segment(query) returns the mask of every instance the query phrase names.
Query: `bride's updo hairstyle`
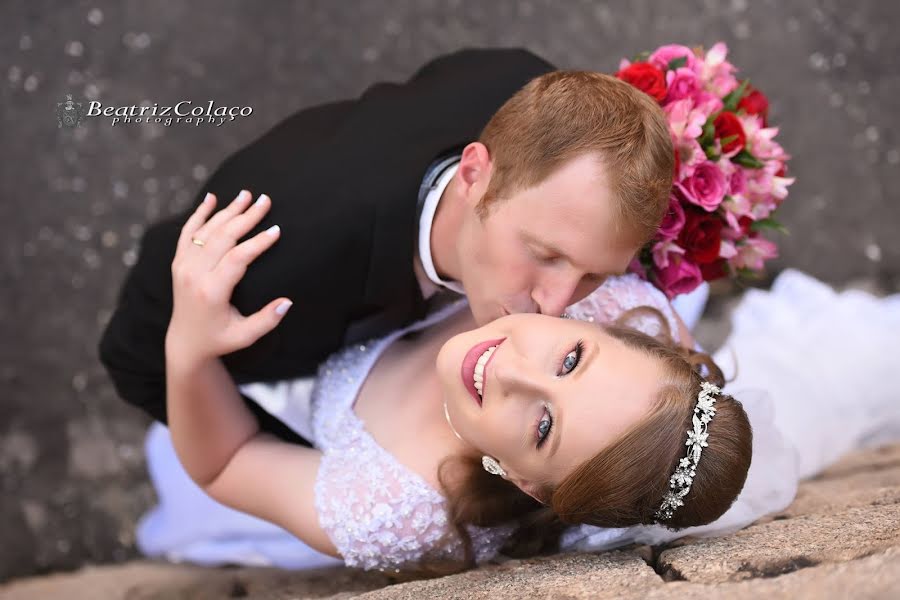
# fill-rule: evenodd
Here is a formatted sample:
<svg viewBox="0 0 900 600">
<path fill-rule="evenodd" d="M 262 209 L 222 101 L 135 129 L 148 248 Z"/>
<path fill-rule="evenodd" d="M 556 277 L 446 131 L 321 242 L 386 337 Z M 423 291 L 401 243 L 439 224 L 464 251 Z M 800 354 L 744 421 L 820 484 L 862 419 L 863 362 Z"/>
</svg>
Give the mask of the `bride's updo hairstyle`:
<svg viewBox="0 0 900 600">
<path fill-rule="evenodd" d="M 500 552 L 508 556 L 521 557 L 558 552 L 560 535 L 567 525 L 584 524 L 613 528 L 660 523 L 654 516 L 669 488 L 669 480 L 687 451 L 687 432 L 692 429 L 692 415 L 704 379 L 720 387 L 724 384 L 722 372 L 709 355 L 685 349 L 673 343 L 664 316 L 653 308 L 643 307 L 626 312 L 615 324 L 602 326 L 606 332 L 628 347 L 644 353 L 663 363 L 667 376 L 648 415 L 581 465 L 556 486 L 546 485 L 539 490 L 540 503 L 503 478 L 485 472 L 478 457 L 449 457 L 440 467 L 439 476 L 447 502 L 453 531 L 464 541 L 466 564 L 452 568 L 456 571 L 474 566 L 471 540 L 464 525 L 491 526 L 514 523 L 518 528 Z M 740 403 L 726 393 L 716 395 L 715 414 L 708 426 L 708 446 L 703 449 L 690 490 L 672 516 L 660 524 L 674 530 L 711 523 L 731 506 L 744 485 L 751 459 L 752 435 L 748 418 Z M 654 338 L 627 326 L 630 318 L 646 318 L 650 313 L 658 317 L 660 333 Z M 424 569 L 437 574 L 441 568 L 433 564 Z"/>
</svg>

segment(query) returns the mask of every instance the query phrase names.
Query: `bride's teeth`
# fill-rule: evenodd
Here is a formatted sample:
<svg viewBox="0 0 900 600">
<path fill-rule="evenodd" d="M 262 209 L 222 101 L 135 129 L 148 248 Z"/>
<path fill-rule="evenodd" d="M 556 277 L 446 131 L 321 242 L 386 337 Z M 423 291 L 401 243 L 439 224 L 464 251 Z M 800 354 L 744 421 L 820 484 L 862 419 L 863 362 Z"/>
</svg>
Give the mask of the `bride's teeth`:
<svg viewBox="0 0 900 600">
<path fill-rule="evenodd" d="M 488 361 L 495 350 L 497 346 L 491 346 L 479 357 L 474 370 L 474 384 L 479 396 L 482 396 L 484 373 L 485 366 Z"/>
</svg>

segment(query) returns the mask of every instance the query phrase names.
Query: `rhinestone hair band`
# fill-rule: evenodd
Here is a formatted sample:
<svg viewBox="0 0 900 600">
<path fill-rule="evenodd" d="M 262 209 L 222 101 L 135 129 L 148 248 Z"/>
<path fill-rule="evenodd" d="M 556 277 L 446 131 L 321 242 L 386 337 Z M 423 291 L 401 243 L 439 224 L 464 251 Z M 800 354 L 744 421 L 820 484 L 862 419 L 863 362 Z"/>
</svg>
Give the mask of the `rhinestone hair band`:
<svg viewBox="0 0 900 600">
<path fill-rule="evenodd" d="M 708 435 L 708 424 L 716 412 L 714 405 L 716 400 L 713 396 L 722 392 L 718 387 L 707 381 L 703 381 L 692 418 L 693 430 L 687 430 L 688 437 L 685 443 L 689 448 L 686 456 L 679 461 L 679 465 L 669 480 L 669 489 L 664 496 L 661 506 L 657 509 L 655 516 L 657 520 L 662 521 L 671 518 L 676 508 L 684 505 L 683 498 L 689 493 L 703 447 L 708 447 L 707 441 Z"/>
</svg>

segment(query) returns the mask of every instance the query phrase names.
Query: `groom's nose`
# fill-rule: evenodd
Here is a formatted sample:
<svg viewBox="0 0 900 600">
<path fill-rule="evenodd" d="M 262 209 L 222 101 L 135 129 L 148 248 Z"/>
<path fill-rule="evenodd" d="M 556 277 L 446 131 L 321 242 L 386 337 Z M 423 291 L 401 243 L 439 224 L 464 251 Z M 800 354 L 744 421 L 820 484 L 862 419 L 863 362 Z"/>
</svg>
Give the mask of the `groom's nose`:
<svg viewBox="0 0 900 600">
<path fill-rule="evenodd" d="M 559 316 L 563 314 L 567 306 L 572 303 L 571 299 L 579 284 L 580 280 L 579 274 L 573 272 L 561 273 L 563 274 L 544 275 L 532 291 L 532 298 L 539 308 L 538 313 L 554 316 Z"/>
</svg>

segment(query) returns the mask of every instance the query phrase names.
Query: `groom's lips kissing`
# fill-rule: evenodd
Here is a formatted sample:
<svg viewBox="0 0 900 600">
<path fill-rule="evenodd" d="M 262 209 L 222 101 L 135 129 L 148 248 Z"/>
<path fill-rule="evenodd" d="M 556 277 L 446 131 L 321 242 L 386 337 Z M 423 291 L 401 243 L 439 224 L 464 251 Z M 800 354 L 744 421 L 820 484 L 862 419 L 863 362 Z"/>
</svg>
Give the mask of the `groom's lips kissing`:
<svg viewBox="0 0 900 600">
<path fill-rule="evenodd" d="M 490 340 L 479 343 L 472 347 L 466 354 L 462 362 L 461 369 L 461 375 L 464 385 L 478 405 L 482 406 L 482 399 L 475 386 L 474 376 L 476 365 L 483 354 L 491 347 L 499 346 L 506 338 L 502 338 Z M 485 374 L 488 365 L 493 358 L 493 353 L 485 365 Z"/>
</svg>

